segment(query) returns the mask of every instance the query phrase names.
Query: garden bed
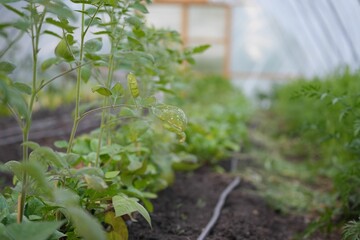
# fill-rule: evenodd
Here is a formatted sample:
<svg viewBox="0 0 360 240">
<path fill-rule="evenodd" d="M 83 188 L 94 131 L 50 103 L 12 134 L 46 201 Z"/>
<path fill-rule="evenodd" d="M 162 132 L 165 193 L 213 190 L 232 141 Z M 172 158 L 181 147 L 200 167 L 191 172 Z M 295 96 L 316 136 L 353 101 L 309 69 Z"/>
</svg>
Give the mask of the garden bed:
<svg viewBox="0 0 360 240">
<path fill-rule="evenodd" d="M 159 194 L 159 198 L 154 201 L 154 211 L 151 215 L 152 219 L 153 229 L 150 229 L 145 220 L 139 218 L 139 222 L 132 224 L 129 229 L 129 239 L 158 239 L 191 240 L 197 238 L 210 219 L 214 208 L 221 193 L 224 189 L 231 181 L 233 177 L 227 174 L 223 174 L 215 173 L 210 167 L 206 166 L 192 173 L 178 173 L 174 185 Z M 306 217 L 297 215 L 284 215 L 276 211 L 269 206 L 264 199 L 258 195 L 255 187 L 248 182 L 242 181 L 236 189 L 229 195 L 217 224 L 206 239 L 217 240 L 232 239 L 243 240 L 262 239 L 267 240 L 292 239 L 302 232 L 306 227 Z M 336 234 L 328 235 L 319 233 L 308 239 L 325 240 L 340 239 L 340 236 Z"/>
<path fill-rule="evenodd" d="M 158 198 L 153 201 L 155 211 L 151 214 L 152 224 L 152 230 L 141 216 L 136 217 L 138 221 L 133 223 L 129 226 L 129 239 L 148 239 L 165 240 L 170 239 L 174 240 L 187 239 L 191 240 L 197 238 L 210 219 L 214 208 L 221 193 L 235 176 L 225 173 L 217 173 L 211 166 L 205 166 L 193 172 L 177 172 L 174 185 L 159 193 Z M 243 179 L 240 184 L 230 193 L 217 223 L 206 239 L 216 240 L 231 239 L 264 239 L 269 240 L 292 239 L 305 229 L 308 221 L 306 216 L 294 215 L 284 215 L 270 207 L 264 199 L 258 195 L 256 187 Z M 47 129 L 56 129 L 57 135 L 35 139 L 40 143 L 51 146 L 52 142 L 57 139 L 67 138 L 71 124 L 64 123 L 65 116 L 70 117 L 66 109 L 61 109 L 54 112 L 40 112 L 35 114 L 34 126 L 39 123 L 45 124 L 50 113 L 56 119 Z M 2 161 L 19 158 L 19 143 L 9 144 L 2 144 L 1 149 Z M 309 239 L 328 240 L 341 238 L 338 234 L 327 235 L 318 233 Z M 2 118 L 1 125 L 7 129 L 13 127 L 14 123 Z M 256 167 L 253 163 L 239 159 L 241 168 L 246 167 Z M 229 170 L 230 161 L 222 161 L 224 170 Z M 81 132 L 91 129 L 92 125 L 89 121 L 89 129 L 82 129 Z"/>
</svg>

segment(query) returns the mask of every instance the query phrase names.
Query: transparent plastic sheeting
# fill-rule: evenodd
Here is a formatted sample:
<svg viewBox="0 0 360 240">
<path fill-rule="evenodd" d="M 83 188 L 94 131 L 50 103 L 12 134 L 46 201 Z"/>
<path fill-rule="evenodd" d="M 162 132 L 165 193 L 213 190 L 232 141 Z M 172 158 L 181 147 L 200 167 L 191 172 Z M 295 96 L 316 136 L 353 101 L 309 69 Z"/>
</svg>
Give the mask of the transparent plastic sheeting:
<svg viewBox="0 0 360 240">
<path fill-rule="evenodd" d="M 358 69 L 360 60 L 360 30 L 359 26 L 360 20 L 360 1 L 356 0 L 256 0 L 247 2 L 252 4 L 236 5 L 233 9 L 233 13 L 232 72 L 249 72 L 255 74 L 252 78 L 256 78 L 256 74 L 265 73 L 275 73 L 293 75 L 300 75 L 308 77 L 319 76 L 330 73 L 344 66 L 348 66 L 352 69 Z"/>
</svg>

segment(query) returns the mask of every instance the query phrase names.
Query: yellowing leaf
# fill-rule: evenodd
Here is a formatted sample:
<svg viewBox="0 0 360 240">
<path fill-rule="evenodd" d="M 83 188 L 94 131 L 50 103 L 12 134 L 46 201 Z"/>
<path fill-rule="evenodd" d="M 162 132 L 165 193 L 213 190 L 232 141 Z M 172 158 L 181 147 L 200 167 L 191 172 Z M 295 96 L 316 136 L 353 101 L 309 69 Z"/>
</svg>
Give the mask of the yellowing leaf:
<svg viewBox="0 0 360 240">
<path fill-rule="evenodd" d="M 127 76 L 128 86 L 131 94 L 133 98 L 137 98 L 139 95 L 139 90 L 138 83 L 136 77 L 133 73 L 129 73 Z"/>
<path fill-rule="evenodd" d="M 164 122 L 164 127 L 170 131 L 175 132 L 180 138 L 180 142 L 186 141 L 185 140 L 186 136 L 184 132 L 186 128 L 187 124 L 187 119 L 185 114 L 182 109 L 179 108 L 174 106 L 162 104 L 160 104 L 152 107 L 152 111 L 154 115 Z"/>
<path fill-rule="evenodd" d="M 103 86 L 99 85 L 92 87 L 92 92 L 96 92 L 100 94 L 100 95 L 107 96 L 111 96 L 112 94 L 111 90 L 110 90 L 107 88 Z"/>
<path fill-rule="evenodd" d="M 107 232 L 107 240 L 127 240 L 128 238 L 128 230 L 126 225 L 122 217 L 116 217 L 114 212 L 107 212 L 105 215 L 105 223 L 111 226 L 110 230 L 108 231 Z"/>
</svg>

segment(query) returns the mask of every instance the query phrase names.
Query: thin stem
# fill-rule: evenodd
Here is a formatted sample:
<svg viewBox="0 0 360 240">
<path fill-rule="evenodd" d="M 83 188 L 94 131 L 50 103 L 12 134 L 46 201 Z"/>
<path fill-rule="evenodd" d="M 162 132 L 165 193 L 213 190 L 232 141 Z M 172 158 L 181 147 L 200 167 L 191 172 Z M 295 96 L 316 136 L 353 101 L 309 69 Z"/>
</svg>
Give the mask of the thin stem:
<svg viewBox="0 0 360 240">
<path fill-rule="evenodd" d="M 100 151 L 102 143 L 102 139 L 104 131 L 104 127 L 105 127 L 107 122 L 109 119 L 109 109 L 103 108 L 101 116 L 100 131 L 98 139 L 98 144 L 97 148 L 96 155 L 95 167 L 99 167 L 99 159 Z M 106 84 L 106 87 L 110 89 L 113 77 L 114 69 L 114 53 L 113 55 L 115 48 L 114 43 L 114 39 L 110 35 L 111 46 L 109 60 L 109 65 Z M 110 21 L 113 22 L 114 20 L 114 9 L 113 7 L 110 13 L 109 12 L 110 17 Z M 107 97 L 106 96 L 103 102 L 103 107 L 106 107 L 109 103 L 109 98 Z M 112 23 L 111 32 L 114 33 L 115 31 L 114 26 Z M 107 134 L 107 141 L 109 144 L 109 134 Z"/>
<path fill-rule="evenodd" d="M 80 52 L 79 61 L 77 65 L 78 66 L 77 71 L 76 92 L 75 111 L 74 116 L 74 120 L 72 130 L 70 135 L 69 144 L 67 149 L 67 153 L 70 153 L 73 145 L 73 143 L 79 122 L 80 116 L 79 112 L 80 98 L 81 77 L 81 67 L 83 60 L 84 41 L 86 33 L 84 27 L 85 29 L 85 13 L 84 15 L 85 9 L 85 5 L 83 2 L 82 6 L 81 23 L 81 33 Z"/>
<path fill-rule="evenodd" d="M 81 64 L 75 67 L 72 67 L 68 70 L 55 76 L 47 81 L 42 83 L 37 89 L 36 91 L 37 93 L 41 90 L 46 86 L 55 80 L 75 70 L 76 70 L 80 67 L 82 67 L 91 63 L 92 63 L 92 61 L 88 61 L 88 62 Z"/>
<path fill-rule="evenodd" d="M 37 68 L 38 60 L 39 44 L 40 34 L 42 26 L 46 12 L 46 7 L 37 22 L 36 20 L 36 16 L 34 16 L 34 10 L 36 10 L 36 5 L 33 3 L 30 4 L 31 20 L 31 28 L 30 35 L 31 33 L 32 53 L 33 60 L 32 77 L 32 90 L 29 104 L 28 109 L 28 115 L 25 120 L 25 124 L 22 129 L 23 133 L 23 142 L 27 142 L 29 138 L 29 132 L 31 127 L 32 121 L 32 115 L 33 107 L 37 94 L 36 88 L 37 80 Z M 19 195 L 18 204 L 17 222 L 21 223 L 23 219 L 24 207 L 26 198 L 28 181 L 28 177 L 26 172 L 24 170 L 22 181 L 22 185 L 21 194 Z M 29 149 L 27 145 L 23 143 L 23 163 L 27 162 L 29 158 Z"/>
</svg>

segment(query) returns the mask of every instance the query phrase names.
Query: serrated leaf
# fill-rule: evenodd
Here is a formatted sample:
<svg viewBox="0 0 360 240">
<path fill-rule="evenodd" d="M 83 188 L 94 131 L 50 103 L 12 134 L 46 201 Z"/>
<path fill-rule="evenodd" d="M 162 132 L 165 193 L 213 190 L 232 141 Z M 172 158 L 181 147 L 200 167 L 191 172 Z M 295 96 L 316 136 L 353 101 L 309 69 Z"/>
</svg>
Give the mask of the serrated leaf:
<svg viewBox="0 0 360 240">
<path fill-rule="evenodd" d="M 85 42 L 84 47 L 85 51 L 88 52 L 93 53 L 98 51 L 101 50 L 103 44 L 102 43 L 102 38 L 95 38 L 91 39 Z"/>
<path fill-rule="evenodd" d="M 117 217 L 122 216 L 127 214 L 131 214 L 131 213 L 136 211 L 140 213 L 145 219 L 151 227 L 151 221 L 149 213 L 146 210 L 142 205 L 138 203 L 138 199 L 134 198 L 130 198 L 124 195 L 117 195 L 112 198 L 112 202 L 115 210 L 115 216 Z"/>
<path fill-rule="evenodd" d="M 138 83 L 136 77 L 133 73 L 129 73 L 127 76 L 128 87 L 133 98 L 137 98 L 139 95 L 139 90 Z"/>
<path fill-rule="evenodd" d="M 111 90 L 110 90 L 107 88 L 103 86 L 99 85 L 92 87 L 92 92 L 96 92 L 100 94 L 100 95 L 107 96 L 111 96 L 112 94 Z"/>
<path fill-rule="evenodd" d="M 13 240 L 46 240 L 64 223 L 62 222 L 23 222 L 20 224 L 16 224 L 18 223 L 8 225 L 5 230 L 5 234 Z"/>
<path fill-rule="evenodd" d="M 193 48 L 192 52 L 195 54 L 201 53 L 205 51 L 209 48 L 210 48 L 210 45 L 208 44 L 203 45 L 197 46 Z"/>
<path fill-rule="evenodd" d="M 103 179 L 97 176 L 89 175 L 84 175 L 85 182 L 86 182 L 89 189 L 93 189 L 99 191 L 105 190 L 105 189 L 109 187 L 107 185 Z"/>
<path fill-rule="evenodd" d="M 4 72 L 5 74 L 9 74 L 13 72 L 16 67 L 15 65 L 9 62 L 3 61 L 1 62 L 0 63 L 0 72 Z"/>
<path fill-rule="evenodd" d="M 104 218 L 105 223 L 111 226 L 110 231 L 107 231 L 107 240 L 128 240 L 128 231 L 127 226 L 123 219 L 120 217 L 115 217 L 115 213 L 113 212 L 108 212 L 106 213 L 105 214 L 105 220 Z"/>
</svg>

